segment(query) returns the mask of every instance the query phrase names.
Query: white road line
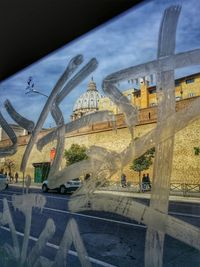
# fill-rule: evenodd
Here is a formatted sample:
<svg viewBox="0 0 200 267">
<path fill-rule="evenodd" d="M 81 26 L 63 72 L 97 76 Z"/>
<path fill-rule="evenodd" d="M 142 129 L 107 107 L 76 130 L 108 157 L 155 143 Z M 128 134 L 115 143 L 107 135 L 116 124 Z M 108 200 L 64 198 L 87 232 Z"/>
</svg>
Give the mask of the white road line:
<svg viewBox="0 0 200 267">
<path fill-rule="evenodd" d="M 49 198 L 63 200 L 68 200 L 71 198 L 67 197 L 54 197 L 56 196 L 45 195 L 46 198 Z M 0 196 L 8 195 L 9 196 L 13 196 L 8 194 L 9 193 L 13 193 L 14 194 L 21 195 L 23 194 L 17 191 L 6 191 L 8 192 L 1 194 L 0 192 Z"/>
<path fill-rule="evenodd" d="M 71 198 L 67 197 L 57 197 L 45 195 L 46 198 L 49 198 L 63 200 L 69 200 Z"/>
<path fill-rule="evenodd" d="M 92 263 L 94 263 L 104 267 L 118 267 L 114 265 L 113 265 L 97 259 L 90 257 L 88 257 L 89 261 Z M 49 242 L 47 242 L 47 246 L 58 250 L 59 248 L 60 247 L 56 245 Z M 74 250 L 70 250 L 69 249 L 68 254 L 78 257 L 77 252 L 73 251 Z M 31 236 L 29 236 L 29 239 L 36 242 L 38 241 L 38 238 Z M 0 226 L 1 229 L 5 230 L 10 232 L 10 229 L 8 227 Z M 16 231 L 17 235 L 22 236 L 24 236 L 24 234 L 18 231 Z"/>
<path fill-rule="evenodd" d="M 146 226 L 141 224 L 137 224 L 125 222 L 111 219 L 103 218 L 95 216 L 82 214 L 73 212 L 66 211 L 57 209 L 49 208 L 45 207 L 44 209 L 52 211 L 57 212 L 68 214 L 74 215 L 76 216 L 89 218 L 93 219 L 106 221 L 111 222 L 115 222 L 115 223 L 127 225 L 132 226 L 136 226 L 140 228 L 146 228 Z"/>
<path fill-rule="evenodd" d="M 169 214 L 174 215 L 187 217 L 200 218 L 200 215 L 192 214 L 183 213 L 177 212 L 169 212 Z"/>
<path fill-rule="evenodd" d="M 136 226 L 142 228 L 146 228 L 146 226 L 141 224 L 137 224 L 125 222 L 104 218 L 99 217 L 95 216 L 88 215 L 76 213 L 67 211 L 61 210 L 50 208 L 45 207 L 44 209 L 50 210 L 55 212 L 59 212 L 69 214 L 85 217 L 91 218 L 94 219 L 101 220 L 123 224 L 132 226 Z M 200 218 L 200 215 L 191 214 L 176 212 L 169 212 L 170 215 L 182 216 L 187 217 Z"/>
<path fill-rule="evenodd" d="M 137 224 L 131 223 L 115 220 L 104 218 L 99 217 L 95 216 L 82 214 L 68 211 L 56 209 L 45 207 L 44 206 L 43 210 L 49 210 L 55 212 L 67 214 L 74 215 L 76 216 L 89 218 L 99 220 L 105 221 L 112 222 L 116 223 L 121 224 L 132 226 L 135 226 L 141 228 L 146 228 L 146 226 L 141 224 Z M 13 201 L 7 200 L 8 202 L 12 202 Z M 2 202 L 3 200 L 4 199 L 0 199 Z"/>
<path fill-rule="evenodd" d="M 177 196 L 172 195 L 171 194 L 169 198 L 170 202 L 171 202 L 177 203 L 190 206 L 191 205 L 194 207 L 199 207 L 200 205 L 200 198 L 196 197 L 189 197 L 178 196 L 178 198 L 177 200 Z M 101 190 L 93 192 L 96 194 L 110 194 L 126 196 L 133 197 L 141 199 L 150 199 L 150 194 L 141 195 L 137 193 L 131 192 L 126 192 L 126 195 L 124 195 L 124 192 L 110 191 L 99 191 Z M 29 189 L 34 189 L 38 191 L 42 190 L 40 189 L 42 188 L 31 188 Z M 48 195 L 45 197 L 50 198 L 57 198 L 52 196 L 48 196 Z M 58 198 L 59 199 L 66 199 L 64 198 L 58 197 Z M 14 191 L 7 191 L 9 192 L 13 192 L 14 194 Z M 18 191 L 15 193 L 19 193 Z M 198 205 L 193 205 L 196 204 Z"/>
<path fill-rule="evenodd" d="M 169 204 L 172 206 L 177 206 L 175 205 L 183 206 L 187 206 L 193 208 L 195 207 L 200 208 L 200 204 L 194 203 L 192 202 L 188 203 L 184 202 L 180 202 L 176 203 L 178 202 L 174 202 Z"/>
<path fill-rule="evenodd" d="M 141 228 L 147 228 L 146 225 L 132 223 L 116 220 L 105 218 L 89 215 L 73 212 L 62 210 L 52 208 L 44 207 L 43 210 L 49 210 L 55 212 L 67 214 L 74 215 L 76 216 L 89 218 L 99 220 L 111 222 L 132 226 L 135 226 Z M 196 218 L 200 218 L 200 215 L 192 214 L 183 213 L 179 212 L 170 212 L 167 214 L 173 215 L 187 217 Z M 1 202 L 2 201 L 4 200 L 0 198 Z M 9 201 L 7 202 L 13 202 L 11 201 L 7 200 Z"/>
</svg>

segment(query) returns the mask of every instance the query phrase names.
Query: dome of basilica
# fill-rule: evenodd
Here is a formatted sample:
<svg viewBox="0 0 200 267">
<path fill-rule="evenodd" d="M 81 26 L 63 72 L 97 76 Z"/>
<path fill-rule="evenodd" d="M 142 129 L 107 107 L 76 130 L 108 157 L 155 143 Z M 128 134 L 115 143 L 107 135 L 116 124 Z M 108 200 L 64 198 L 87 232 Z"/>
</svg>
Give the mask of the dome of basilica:
<svg viewBox="0 0 200 267">
<path fill-rule="evenodd" d="M 84 93 L 77 99 L 73 108 L 73 112 L 72 117 L 73 120 L 79 118 L 83 115 L 87 113 L 90 113 L 98 110 L 98 107 L 99 99 L 103 97 L 102 96 L 98 91 L 96 87 L 96 83 L 93 81 L 93 77 L 92 79 L 88 85 L 87 91 Z"/>
</svg>

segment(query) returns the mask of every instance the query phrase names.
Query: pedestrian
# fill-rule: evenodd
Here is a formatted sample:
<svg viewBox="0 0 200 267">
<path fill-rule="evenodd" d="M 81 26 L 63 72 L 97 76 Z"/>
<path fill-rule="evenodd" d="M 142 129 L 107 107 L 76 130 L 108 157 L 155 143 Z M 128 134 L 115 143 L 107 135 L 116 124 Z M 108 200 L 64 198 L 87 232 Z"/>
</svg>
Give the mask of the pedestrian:
<svg viewBox="0 0 200 267">
<path fill-rule="evenodd" d="M 146 174 L 143 174 L 142 181 L 142 191 L 143 193 L 146 189 L 146 183 L 147 185 L 146 181 L 147 182 L 146 178 Z"/>
<path fill-rule="evenodd" d="M 88 180 L 89 179 L 91 175 L 88 173 L 87 173 L 84 178 L 84 180 Z"/>
<path fill-rule="evenodd" d="M 9 172 L 10 182 L 13 183 L 14 178 L 11 172 Z"/>
<path fill-rule="evenodd" d="M 19 176 L 17 171 L 15 174 L 15 182 L 18 183 L 18 180 Z"/>
<path fill-rule="evenodd" d="M 151 190 L 151 184 L 150 180 L 149 173 L 147 173 L 146 178 L 146 182 L 150 190 Z"/>
<path fill-rule="evenodd" d="M 126 176 L 123 172 L 121 175 L 121 183 L 122 187 L 126 187 Z"/>
<path fill-rule="evenodd" d="M 7 177 L 9 182 L 11 183 L 11 174 L 12 173 L 8 172 Z"/>
</svg>

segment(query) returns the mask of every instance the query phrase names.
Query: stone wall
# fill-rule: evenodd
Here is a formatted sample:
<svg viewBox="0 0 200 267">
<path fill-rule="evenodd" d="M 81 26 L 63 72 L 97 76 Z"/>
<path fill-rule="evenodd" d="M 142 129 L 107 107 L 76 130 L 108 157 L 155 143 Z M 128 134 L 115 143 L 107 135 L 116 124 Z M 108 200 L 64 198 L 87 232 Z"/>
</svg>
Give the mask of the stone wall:
<svg viewBox="0 0 200 267">
<path fill-rule="evenodd" d="M 187 182 L 200 183 L 200 156 L 196 156 L 194 153 L 194 147 L 200 146 L 200 120 L 197 120 L 184 129 L 177 133 L 175 137 L 175 141 L 173 165 L 172 181 L 177 182 Z M 128 146 L 131 139 L 129 131 L 125 124 L 124 117 L 121 113 L 117 117 L 117 131 L 113 129 L 112 125 L 108 122 L 91 125 L 67 135 L 65 141 L 65 148 L 67 149 L 74 143 L 82 145 L 84 144 L 87 147 L 94 145 L 100 146 L 110 150 L 120 152 Z M 152 107 L 140 110 L 139 118 L 139 122 L 135 129 L 135 137 L 140 137 L 149 131 L 156 127 L 156 121 L 157 111 L 156 107 Z M 34 174 L 34 170 L 33 163 L 44 162 L 50 161 L 50 150 L 54 147 L 56 147 L 56 141 L 49 144 L 40 152 L 34 147 L 28 162 L 26 174 L 30 174 L 33 178 Z M 25 136 L 17 138 L 19 144 L 17 153 L 11 157 L 16 163 L 16 170 L 18 171 L 20 167 L 22 157 L 30 136 Z M 127 180 L 134 183 L 138 183 L 138 173 L 131 170 L 129 164 L 124 170 L 127 176 Z M 189 99 L 187 100 L 179 101 L 176 108 L 178 110 L 189 104 L 193 99 Z M 8 139 L 7 141 L 0 142 L 0 147 L 10 144 Z M 120 181 L 119 173 L 112 178 L 116 181 Z M 152 165 L 149 170 L 144 172 L 149 172 L 152 178 Z M 62 162 L 62 167 L 66 166 L 64 158 Z M 40 136 L 44 135 L 49 131 L 43 131 Z M 21 176 L 23 175 L 19 172 Z"/>
</svg>

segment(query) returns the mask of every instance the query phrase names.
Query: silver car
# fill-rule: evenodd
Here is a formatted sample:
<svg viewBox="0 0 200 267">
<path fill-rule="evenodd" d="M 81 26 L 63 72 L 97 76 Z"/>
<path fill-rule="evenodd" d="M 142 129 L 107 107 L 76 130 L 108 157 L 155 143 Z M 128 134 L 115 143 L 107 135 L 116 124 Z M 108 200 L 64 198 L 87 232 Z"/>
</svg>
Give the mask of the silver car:
<svg viewBox="0 0 200 267">
<path fill-rule="evenodd" d="M 49 189 L 48 186 L 48 180 L 43 181 L 42 186 L 42 191 L 44 192 L 48 192 L 50 190 L 55 190 L 60 193 L 62 194 L 67 193 L 71 193 L 77 190 L 81 185 L 82 184 L 80 179 L 79 178 L 75 178 L 75 179 L 70 180 L 56 188 L 52 189 Z"/>
</svg>

